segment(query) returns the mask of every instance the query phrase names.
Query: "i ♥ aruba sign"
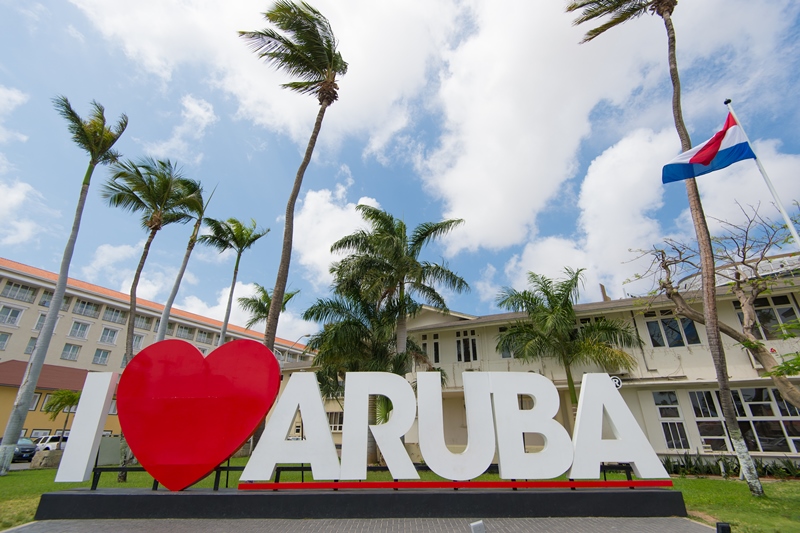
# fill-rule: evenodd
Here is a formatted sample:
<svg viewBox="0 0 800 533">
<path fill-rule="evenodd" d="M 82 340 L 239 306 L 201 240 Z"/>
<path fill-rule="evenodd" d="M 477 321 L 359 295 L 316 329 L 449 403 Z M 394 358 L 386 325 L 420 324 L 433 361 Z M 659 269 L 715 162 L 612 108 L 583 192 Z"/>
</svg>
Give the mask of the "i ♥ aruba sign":
<svg viewBox="0 0 800 533">
<path fill-rule="evenodd" d="M 601 462 L 629 462 L 640 479 L 668 479 L 666 471 L 607 374 L 584 374 L 573 437 L 554 419 L 559 407 L 558 391 L 551 381 L 539 374 L 518 372 L 471 372 L 462 374 L 469 442 L 463 453 L 451 453 L 444 441 L 441 383 L 439 373 L 418 373 L 416 394 L 407 380 L 394 374 L 377 372 L 347 373 L 340 461 L 332 438 L 323 401 L 314 373 L 293 373 L 276 404 L 280 381 L 280 368 L 272 352 L 256 341 L 242 340 L 227 343 L 205 357 L 190 343 L 168 339 L 142 350 L 127 366 L 117 388 L 117 410 L 123 433 L 140 464 L 160 483 L 171 490 L 182 490 L 203 478 L 235 452 L 250 436 L 275 404 L 260 441 L 241 476 L 241 481 L 270 480 L 278 463 L 310 463 L 314 480 L 365 480 L 367 472 L 367 436 L 371 432 L 394 479 L 420 479 L 401 439 L 417 422 L 420 450 L 431 471 L 448 480 L 469 480 L 481 475 L 497 456 L 501 479 L 551 479 L 568 472 L 571 479 L 599 479 Z M 116 383 L 115 373 L 89 373 L 56 481 L 88 481 Z M 386 395 L 394 407 L 390 419 L 385 424 L 368 424 L 369 395 Z M 538 433 L 546 443 L 541 451 L 530 453 L 525 451 L 523 433 Z M 305 440 L 287 440 L 298 411 L 303 419 Z M 186 446 L 174 446 L 176 433 L 195 435 Z M 519 395 L 532 397 L 533 409 L 520 409 Z M 603 439 L 603 419 L 607 420 L 614 437 Z"/>
</svg>

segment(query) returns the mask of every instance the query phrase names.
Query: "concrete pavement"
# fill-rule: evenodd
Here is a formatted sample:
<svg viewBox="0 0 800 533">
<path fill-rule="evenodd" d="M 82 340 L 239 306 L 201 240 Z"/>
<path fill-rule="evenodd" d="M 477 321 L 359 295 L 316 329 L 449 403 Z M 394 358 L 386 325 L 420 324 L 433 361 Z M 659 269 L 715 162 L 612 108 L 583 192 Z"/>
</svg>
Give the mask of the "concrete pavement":
<svg viewBox="0 0 800 533">
<path fill-rule="evenodd" d="M 470 524 L 478 519 L 432 519 L 372 519 L 268 520 L 248 519 L 226 520 L 62 520 L 33 522 L 10 530 L 16 533 L 98 533 L 110 531 L 122 531 L 128 533 L 225 533 L 233 531 L 237 533 L 338 533 L 350 532 L 371 533 L 417 532 L 422 533 L 470 533 Z M 494 518 L 482 520 L 487 533 L 600 533 L 604 532 L 625 533 L 709 533 L 715 529 L 684 518 L 518 518 L 512 519 Z"/>
</svg>

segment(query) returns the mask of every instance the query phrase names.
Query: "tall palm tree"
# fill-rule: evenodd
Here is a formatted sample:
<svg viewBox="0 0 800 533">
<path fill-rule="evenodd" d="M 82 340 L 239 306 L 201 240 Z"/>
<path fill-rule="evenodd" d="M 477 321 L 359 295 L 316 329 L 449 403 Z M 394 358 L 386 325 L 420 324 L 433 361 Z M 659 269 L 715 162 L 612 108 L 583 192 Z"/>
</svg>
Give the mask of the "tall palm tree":
<svg viewBox="0 0 800 533">
<path fill-rule="evenodd" d="M 134 328 L 136 312 L 136 293 L 141 274 L 152 242 L 157 233 L 166 225 L 178 222 L 184 223 L 191 219 L 188 210 L 196 201 L 197 183 L 183 177 L 179 168 L 173 162 L 143 158 L 137 162 L 127 161 L 115 163 L 112 168 L 112 176 L 101 190 L 101 195 L 109 205 L 134 213 L 141 213 L 140 221 L 143 228 L 149 232 L 132 281 L 130 292 L 129 319 L 127 323 L 126 342 L 123 366 L 133 357 Z"/>
<path fill-rule="evenodd" d="M 206 217 L 205 222 L 211 233 L 199 237 L 199 241 L 215 248 L 221 253 L 229 249 L 237 251 L 232 281 L 218 345 L 224 344 L 230 315 L 232 307 L 232 300 L 241 257 L 243 253 L 262 237 L 266 235 L 270 229 L 257 229 L 255 220 L 251 219 L 250 224 L 246 226 L 236 218 L 232 218 L 222 221 Z"/>
<path fill-rule="evenodd" d="M 409 237 L 406 224 L 381 209 L 359 204 L 356 208 L 370 226 L 370 230 L 360 230 L 337 241 L 331 248 L 331 252 L 350 252 L 349 256 L 331 266 L 339 290 L 358 290 L 379 307 L 391 302 L 389 307 L 397 312 L 396 323 L 397 353 L 405 353 L 407 343 L 407 318 L 412 315 L 416 306 L 410 296 L 417 296 L 437 309 L 447 312 L 448 308 L 444 299 L 437 290 L 437 285 L 460 293 L 469 290 L 467 282 L 449 269 L 445 263 L 439 264 L 419 260 L 419 256 L 423 248 L 431 241 L 446 234 L 464 222 L 460 219 L 452 219 L 434 223 L 426 222 L 417 226 Z"/>
<path fill-rule="evenodd" d="M 763 496 L 763 491 L 757 473 L 739 428 L 730 390 L 726 360 L 721 338 L 716 303 L 715 267 L 711 240 L 695 178 L 684 180 L 700 254 L 703 301 L 703 310 L 709 347 L 715 367 L 720 393 L 720 402 L 726 424 L 743 472 L 753 496 Z M 678 0 L 573 0 L 566 7 L 568 12 L 580 11 L 580 15 L 574 21 L 575 25 L 606 18 L 606 22 L 588 31 L 582 42 L 586 42 L 627 21 L 649 13 L 662 17 L 667 35 L 669 71 L 673 89 L 672 104 L 673 117 L 683 153 L 693 147 L 683 118 L 681 106 L 681 88 L 676 56 L 676 37 L 671 17 Z"/>
<path fill-rule="evenodd" d="M 497 350 L 510 351 L 516 357 L 526 361 L 545 358 L 553 358 L 565 369 L 572 405 L 577 407 L 578 401 L 574 380 L 571 370 L 572 365 L 593 363 L 607 370 L 618 369 L 630 370 L 636 366 L 636 360 L 619 347 L 639 346 L 641 342 L 635 329 L 629 324 L 616 320 L 601 320 L 583 324 L 579 328 L 573 305 L 577 302 L 583 269 L 575 270 L 566 268 L 567 279 L 556 281 L 532 272 L 528 272 L 529 290 L 518 291 L 512 288 L 504 288 L 497 298 L 498 306 L 507 310 L 526 313 L 528 318 L 516 322 L 498 335 Z"/>
<path fill-rule="evenodd" d="M 163 341 L 166 335 L 171 308 L 177 295 L 185 271 L 197 240 L 198 234 L 203 222 L 205 214 L 213 194 L 205 201 L 202 196 L 203 190 L 200 182 L 190 180 L 186 180 L 187 192 L 187 200 L 185 208 L 188 214 L 195 219 L 195 223 L 187 245 L 185 254 L 174 284 L 161 315 L 155 341 Z"/>
<path fill-rule="evenodd" d="M 49 309 L 34 351 L 31 356 L 23 382 L 20 387 L 4 433 L 5 439 L 0 448 L 0 475 L 5 475 L 9 469 L 16 443 L 26 420 L 29 406 L 35 390 L 58 317 L 63 300 L 69 275 L 69 269 L 93 172 L 97 165 L 103 165 L 115 162 L 121 155 L 112 149 L 126 128 L 128 121 L 127 115 L 122 114 L 115 126 L 107 126 L 104 114 L 104 107 L 95 101 L 91 103 L 91 112 L 88 119 L 84 120 L 74 111 L 66 97 L 60 96 L 52 100 L 56 110 L 67 122 L 67 126 L 74 143 L 89 155 L 90 160 L 81 186 L 70 235 L 64 250 L 58 278 Z"/>
<path fill-rule="evenodd" d="M 255 283 L 256 289 L 256 294 L 250 297 L 242 297 L 238 299 L 239 306 L 245 311 L 250 313 L 251 317 L 245 325 L 246 328 L 252 328 L 259 323 L 267 320 L 272 303 L 272 297 L 270 291 L 261 285 Z M 286 306 L 291 299 L 299 293 L 299 289 L 284 294 L 283 302 L 281 308 L 281 312 L 286 311 Z M 266 340 L 266 331 L 265 333 L 265 342 Z"/>
<path fill-rule="evenodd" d="M 338 97 L 337 77 L 346 74 L 348 65 L 337 50 L 337 42 L 328 20 L 317 10 L 305 2 L 298 3 L 287 0 L 279 0 L 265 13 L 265 17 L 276 29 L 268 28 L 258 31 L 244 31 L 239 33 L 259 57 L 276 68 L 286 72 L 299 80 L 283 84 L 283 87 L 304 94 L 314 95 L 319 102 L 320 108 L 302 161 L 298 169 L 286 208 L 283 242 L 279 267 L 272 297 L 282 302 L 287 284 L 292 250 L 294 211 L 306 168 L 310 161 L 326 110 Z M 271 308 L 267 321 L 265 343 L 270 349 L 274 349 L 280 310 L 277 306 Z"/>
<path fill-rule="evenodd" d="M 55 420 L 60 412 L 65 411 L 66 415 L 62 431 L 62 438 L 58 445 L 58 449 L 63 449 L 63 437 L 66 433 L 69 417 L 73 407 L 77 406 L 82 392 L 65 389 L 54 391 L 50 397 L 46 405 L 41 410 L 49 414 L 50 421 Z"/>
</svg>

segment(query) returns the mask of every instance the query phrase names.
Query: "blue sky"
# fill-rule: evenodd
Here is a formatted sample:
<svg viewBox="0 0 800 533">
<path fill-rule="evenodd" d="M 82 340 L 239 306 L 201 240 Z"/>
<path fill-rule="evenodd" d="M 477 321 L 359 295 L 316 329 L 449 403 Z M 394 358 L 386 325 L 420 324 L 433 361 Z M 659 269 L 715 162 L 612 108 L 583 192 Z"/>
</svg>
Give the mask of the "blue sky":
<svg viewBox="0 0 800 533">
<path fill-rule="evenodd" d="M 354 207 L 361 202 L 379 206 L 413 225 L 455 216 L 466 220 L 462 228 L 425 252 L 426 260 L 444 260 L 473 286 L 470 294 L 446 295 L 451 309 L 473 314 L 495 313 L 494 298 L 501 286 L 524 287 L 528 270 L 556 277 L 566 266 L 587 268 L 583 300 L 597 301 L 601 282 L 613 298 L 645 292 L 650 285 L 623 285 L 623 281 L 646 268 L 629 249 L 649 248 L 667 236 L 686 239 L 692 233 L 682 184 L 660 185 L 660 168 L 680 150 L 671 115 L 665 32 L 660 18 L 645 15 L 583 46 L 578 44 L 586 28 L 574 28 L 560 1 L 416 0 L 318 0 L 312 3 L 330 19 L 350 71 L 340 82 L 340 100 L 329 109 L 297 208 L 295 243 L 289 288 L 302 290 L 280 322 L 279 336 L 292 340 L 318 328 L 301 320 L 303 310 L 328 292 L 331 243 L 360 226 Z M 211 217 L 253 219 L 272 231 L 243 256 L 236 296 L 251 294 L 253 282 L 272 287 L 279 258 L 285 202 L 318 108 L 316 99 L 280 89 L 287 77 L 259 62 L 235 32 L 266 27 L 262 14 L 269 3 L 252 1 L 146 0 L 121 4 L 102 0 L 37 2 L 0 1 L 0 256 L 57 271 L 87 158 L 70 140 L 63 120 L 52 110 L 51 97 L 65 95 L 82 116 L 93 98 L 105 106 L 109 122 L 126 112 L 131 123 L 116 147 L 129 159 L 146 155 L 178 161 L 186 175 L 217 191 L 209 209 Z M 798 100 L 800 5 L 789 0 L 682 0 L 674 13 L 686 121 L 695 143 L 708 139 L 725 121 L 724 98 L 730 98 L 785 203 L 800 199 L 800 104 Z M 100 167 L 95 174 L 70 275 L 127 293 L 145 235 L 133 215 L 105 206 L 98 192 L 109 171 Z M 745 162 L 699 180 L 707 216 L 735 221 L 741 218 L 736 201 L 748 206 L 762 201 L 765 214 L 775 217 L 768 191 L 752 162 Z M 178 297 L 177 307 L 222 318 L 234 257 L 198 247 Z M 172 225 L 156 236 L 138 294 L 163 302 L 177 271 L 191 227 Z M 232 322 L 242 324 L 247 317 L 235 308 Z"/>
</svg>

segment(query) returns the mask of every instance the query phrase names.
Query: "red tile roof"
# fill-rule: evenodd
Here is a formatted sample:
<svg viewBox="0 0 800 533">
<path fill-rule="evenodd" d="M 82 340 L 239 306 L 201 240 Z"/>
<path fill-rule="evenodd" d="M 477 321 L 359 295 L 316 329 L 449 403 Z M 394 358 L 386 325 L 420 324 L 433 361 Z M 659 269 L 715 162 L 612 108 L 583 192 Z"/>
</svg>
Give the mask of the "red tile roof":
<svg viewBox="0 0 800 533">
<path fill-rule="evenodd" d="M 44 364 L 37 385 L 36 389 L 55 390 L 66 389 L 78 391 L 82 390 L 88 370 Z M 27 365 L 26 361 L 11 360 L 0 363 L 0 386 L 9 386 L 17 388 L 21 385 Z"/>
<path fill-rule="evenodd" d="M 68 282 L 68 287 L 101 295 L 128 305 L 131 297 L 127 294 L 69 277 Z M 50 281 L 55 284 L 58 278 L 58 274 L 0 257 L 0 267 L 41 279 Z M 181 317 L 206 324 L 213 328 L 220 329 L 223 322 L 192 313 L 173 307 L 170 312 L 171 316 Z M 137 308 L 145 308 L 160 314 L 164 310 L 164 305 L 137 297 Z M 227 330 L 256 337 L 263 337 L 263 332 L 247 329 L 230 323 Z M 281 338 L 276 338 L 276 343 L 291 347 L 295 346 L 301 350 L 306 347 L 300 343 L 294 343 Z"/>
</svg>

